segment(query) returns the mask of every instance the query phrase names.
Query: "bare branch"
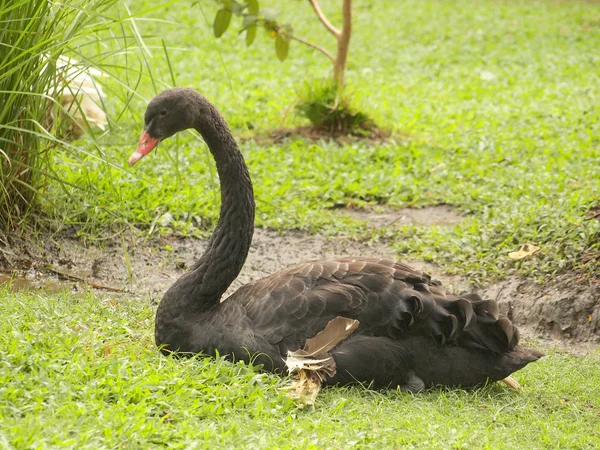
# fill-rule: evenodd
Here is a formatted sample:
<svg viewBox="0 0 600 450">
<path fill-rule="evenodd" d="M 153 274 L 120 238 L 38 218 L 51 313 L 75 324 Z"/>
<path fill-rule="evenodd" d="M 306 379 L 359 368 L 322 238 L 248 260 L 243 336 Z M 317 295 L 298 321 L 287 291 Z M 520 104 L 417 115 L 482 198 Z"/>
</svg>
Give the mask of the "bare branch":
<svg viewBox="0 0 600 450">
<path fill-rule="evenodd" d="M 325 16 L 317 2 L 317 0 L 308 0 L 317 15 L 319 19 L 329 32 L 333 34 L 338 40 L 341 33 L 337 28 L 333 26 Z"/>
<path fill-rule="evenodd" d="M 303 38 L 289 34 L 285 33 L 287 34 L 284 35 L 290 39 L 297 41 L 310 47 L 322 53 L 326 56 L 333 62 L 335 62 L 335 58 L 329 51 L 324 48 L 309 41 Z"/>
</svg>

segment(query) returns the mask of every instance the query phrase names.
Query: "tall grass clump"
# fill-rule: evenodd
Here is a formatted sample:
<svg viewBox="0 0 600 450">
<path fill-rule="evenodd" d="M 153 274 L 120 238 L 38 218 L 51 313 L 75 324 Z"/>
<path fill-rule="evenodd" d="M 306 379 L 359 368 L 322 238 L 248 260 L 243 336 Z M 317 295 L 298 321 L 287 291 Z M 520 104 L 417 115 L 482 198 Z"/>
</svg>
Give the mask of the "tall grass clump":
<svg viewBox="0 0 600 450">
<path fill-rule="evenodd" d="M 0 227 L 9 228 L 26 215 L 36 194 L 42 190 L 49 169 L 47 152 L 59 142 L 46 129 L 45 119 L 55 100 L 48 94 L 53 91 L 57 92 L 57 60 L 69 51 L 70 46 L 85 34 L 90 32 L 90 27 L 101 13 L 114 4 L 117 0 L 86 0 L 57 3 L 47 0 L 0 0 L 0 94 L 2 99 L 0 105 Z"/>
<path fill-rule="evenodd" d="M 299 92 L 299 101 L 296 105 L 297 111 L 307 118 L 315 129 L 331 134 L 342 134 L 369 135 L 376 126 L 368 115 L 357 108 L 352 97 L 347 90 L 340 91 L 337 85 L 329 80 L 318 80 L 314 82 L 306 82 L 303 88 Z"/>
<path fill-rule="evenodd" d="M 119 56 L 141 49 L 139 34 L 131 17 L 119 18 L 118 0 L 70 0 L 63 2 L 48 0 L 0 0 L 0 229 L 10 229 L 24 223 L 30 216 L 37 196 L 43 195 L 50 179 L 59 179 L 50 163 L 52 149 L 79 150 L 83 155 L 87 152 L 66 142 L 63 138 L 68 136 L 65 123 L 83 117 L 85 129 L 89 128 L 81 99 L 83 88 L 69 81 L 90 69 L 115 69 Z M 115 85 L 128 88 L 124 105 L 128 103 L 134 92 L 127 80 L 123 81 L 112 75 Z M 66 96 L 75 100 L 76 105 L 62 106 L 60 99 Z M 102 91 L 96 84 L 90 88 Z M 139 71 L 134 78 L 139 82 Z M 92 50 L 95 56 L 89 56 Z"/>
</svg>

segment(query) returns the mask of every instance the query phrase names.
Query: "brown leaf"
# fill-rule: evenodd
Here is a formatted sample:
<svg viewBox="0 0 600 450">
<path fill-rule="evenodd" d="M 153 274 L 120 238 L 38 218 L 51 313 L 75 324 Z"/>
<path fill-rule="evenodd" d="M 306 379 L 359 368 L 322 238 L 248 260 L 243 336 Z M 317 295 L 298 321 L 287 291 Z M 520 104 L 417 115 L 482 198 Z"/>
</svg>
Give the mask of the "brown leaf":
<svg viewBox="0 0 600 450">
<path fill-rule="evenodd" d="M 304 352 L 304 356 L 314 356 L 327 353 L 357 329 L 360 321 L 339 316 L 330 321 L 323 330 L 316 334 L 314 337 L 307 340 L 303 349 L 298 352 Z"/>
</svg>

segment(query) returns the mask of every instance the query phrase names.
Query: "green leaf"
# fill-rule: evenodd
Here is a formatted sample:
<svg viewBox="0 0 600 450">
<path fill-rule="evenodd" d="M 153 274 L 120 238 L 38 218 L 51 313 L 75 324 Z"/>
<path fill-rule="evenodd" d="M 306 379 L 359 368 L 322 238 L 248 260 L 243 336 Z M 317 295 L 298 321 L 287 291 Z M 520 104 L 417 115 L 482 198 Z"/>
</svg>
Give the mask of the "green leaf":
<svg viewBox="0 0 600 450">
<path fill-rule="evenodd" d="M 277 56 L 280 61 L 284 61 L 287 57 L 289 52 L 289 40 L 284 37 L 280 34 L 277 34 L 275 41 L 275 48 Z"/>
<path fill-rule="evenodd" d="M 231 9 L 234 15 L 239 16 L 241 16 L 242 15 L 245 8 L 245 5 L 237 2 L 238 1 L 234 1 L 233 0 Z"/>
<path fill-rule="evenodd" d="M 222 36 L 227 29 L 230 23 L 232 15 L 232 11 L 225 9 L 220 9 L 215 16 L 215 20 L 213 25 L 214 33 L 217 38 Z"/>
<path fill-rule="evenodd" d="M 242 30 L 244 30 L 250 27 L 250 26 L 255 25 L 258 19 L 257 16 L 249 15 L 245 15 L 242 24 Z"/>
<path fill-rule="evenodd" d="M 256 25 L 252 25 L 247 28 L 245 41 L 246 39 L 246 45 L 249 46 L 254 42 L 257 32 L 257 27 Z"/>
<path fill-rule="evenodd" d="M 254 15 L 258 15 L 259 9 L 259 5 L 258 0 L 248 0 L 247 3 L 247 7 L 249 14 Z"/>
</svg>

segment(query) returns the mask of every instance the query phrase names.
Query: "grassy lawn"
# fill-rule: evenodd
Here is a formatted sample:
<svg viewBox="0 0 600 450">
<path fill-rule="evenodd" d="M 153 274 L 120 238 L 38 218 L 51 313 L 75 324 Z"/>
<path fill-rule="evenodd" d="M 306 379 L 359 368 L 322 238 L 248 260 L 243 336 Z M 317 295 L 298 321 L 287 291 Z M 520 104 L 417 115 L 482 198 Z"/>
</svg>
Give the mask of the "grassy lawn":
<svg viewBox="0 0 600 450">
<path fill-rule="evenodd" d="M 504 1 L 367 0 L 354 2 L 356 19 L 347 81 L 360 105 L 381 124 L 395 132 L 389 142 L 339 144 L 293 139 L 272 146 L 245 140 L 241 145 L 256 188 L 259 226 L 355 236 L 359 239 L 388 239 L 400 254 L 432 261 L 481 283 L 513 272 L 548 281 L 567 270 L 590 274 L 599 269 L 600 221 L 586 220 L 586 211 L 600 199 L 600 11 L 597 3 L 581 1 Z M 600 352 L 579 358 L 550 350 L 547 357 L 516 374 L 524 389 L 518 393 L 498 384 L 473 391 L 435 390 L 414 396 L 395 392 L 381 393 L 355 387 L 322 391 L 315 408 L 297 408 L 280 390 L 287 381 L 222 361 L 179 361 L 159 356 L 153 344 L 153 306 L 138 300 L 109 300 L 91 295 L 13 293 L 0 289 L 0 448 L 143 448 L 165 446 L 184 448 L 351 448 L 600 448 Z M 132 172 L 125 166 L 141 132 L 146 100 L 133 99 L 129 114 L 113 122 L 111 133 L 101 138 L 99 149 L 86 140 L 78 143 L 113 164 L 64 152 L 56 153 L 57 173 L 84 190 L 51 184 L 46 195 L 56 209 L 56 218 L 91 235 L 103 233 L 107 226 L 148 228 L 159 215 L 172 213 L 177 233 L 206 235 L 218 213 L 218 180 L 204 143 L 191 133 L 171 138 Z M 295 44 L 285 64 L 275 60 L 272 40 L 262 34 L 248 50 L 233 31 L 217 42 L 210 35 L 213 7 L 175 3 L 156 10 L 154 2 L 142 0 L 131 7 L 163 21 L 138 21 L 153 57 L 148 57 L 157 85 L 144 81 L 139 90 L 149 100 L 161 82 L 197 88 L 219 107 L 238 136 L 264 135 L 274 128 L 304 124 L 298 117 L 286 113 L 305 79 L 329 75 L 329 61 Z M 406 226 L 376 230 L 338 215 L 337 207 L 420 206 L 450 204 L 465 215 L 465 221 L 453 227 Z M 298 17 L 297 34 L 329 42 L 305 2 L 282 2 L 283 16 Z M 527 241 L 541 247 L 541 252 L 517 264 L 505 256 Z M 108 86 L 108 110 L 115 117 L 120 105 Z M 331 2 L 322 2 L 335 23 L 340 21 Z M 193 215 L 207 219 L 199 230 Z M 170 67 L 164 55 L 162 39 L 169 50 Z"/>
<path fill-rule="evenodd" d="M 600 198 L 600 81 L 598 77 L 600 36 L 600 10 L 594 2 L 533 1 L 529 2 L 414 1 L 358 2 L 348 78 L 357 102 L 383 125 L 395 131 L 394 139 L 382 144 L 338 144 L 292 139 L 280 145 L 259 145 L 251 141 L 242 144 L 257 193 L 259 226 L 350 234 L 363 238 L 389 237 L 400 253 L 441 263 L 446 269 L 468 274 L 480 281 L 516 271 L 540 278 L 570 269 L 592 272 L 597 266 L 600 221 L 585 219 L 585 212 Z M 203 15 L 212 21 L 213 9 L 172 5 L 148 14 L 171 22 L 139 22 L 154 58 L 148 59 L 157 79 L 174 80 L 177 85 L 195 87 L 215 102 L 239 136 L 265 133 L 282 125 L 291 126 L 303 123 L 289 111 L 304 80 L 330 74 L 327 59 L 298 45 L 292 47 L 290 59 L 283 64 L 274 57 L 271 38 L 259 34 L 256 45 L 248 49 L 234 32 L 215 42 Z M 193 214 L 214 221 L 218 212 L 218 186 L 212 162 L 202 140 L 190 134 L 164 141 L 159 151 L 132 172 L 125 168 L 127 158 L 135 146 L 144 121 L 125 116 L 102 142 L 101 152 L 118 167 L 59 154 L 59 172 L 70 182 L 89 189 L 82 191 L 51 187 L 51 199 L 59 208 L 59 218 L 92 229 L 107 223 L 150 224 L 158 214 L 173 213 L 176 228 L 185 233 L 194 231 Z M 454 227 L 396 227 L 378 231 L 368 230 L 355 221 L 343 221 L 332 207 L 376 205 L 421 206 L 448 203 L 467 216 L 464 222 Z M 312 20 L 310 7 L 300 2 L 285 2 L 283 15 L 308 18 L 297 22 L 298 35 L 309 35 L 326 43 L 329 36 Z M 542 247 L 534 258 L 515 264 L 506 255 L 527 241 Z M 135 99 L 129 110 L 141 118 L 147 102 Z M 147 82 L 139 90 L 151 98 L 155 89 Z M 164 56 L 161 38 L 169 48 L 169 65 Z M 149 3 L 139 2 L 135 7 L 142 11 Z"/>
<path fill-rule="evenodd" d="M 263 375 L 245 366 L 210 360 L 178 360 L 161 357 L 153 346 L 153 309 L 144 302 L 101 300 L 94 296 L 27 294 L 14 295 L 5 291 L 0 293 L 3 319 L 0 323 L 0 447 L 31 448 L 151 448 L 163 445 L 174 448 L 351 448 L 597 448 L 600 444 L 597 426 L 600 412 L 600 352 L 582 358 L 549 351 L 548 357 L 516 374 L 523 389 L 517 393 L 498 383 L 475 391 L 435 390 L 415 396 L 398 392 L 376 392 L 361 388 L 326 389 L 320 393 L 315 407 L 297 408 L 282 392 L 287 381 L 271 375 Z"/>
</svg>

